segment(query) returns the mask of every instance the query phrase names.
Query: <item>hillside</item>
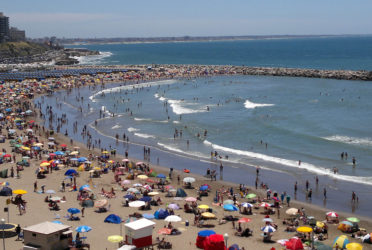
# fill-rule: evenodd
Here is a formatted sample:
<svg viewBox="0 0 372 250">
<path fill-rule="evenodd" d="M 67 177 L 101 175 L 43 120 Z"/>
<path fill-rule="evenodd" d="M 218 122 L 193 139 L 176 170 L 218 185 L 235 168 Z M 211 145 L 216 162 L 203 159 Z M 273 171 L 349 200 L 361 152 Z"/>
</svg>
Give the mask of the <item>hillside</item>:
<svg viewBox="0 0 372 250">
<path fill-rule="evenodd" d="M 1 60 L 5 59 L 6 58 L 23 57 L 27 57 L 43 53 L 49 49 L 48 47 L 43 45 L 34 43 L 26 42 L 9 42 L 5 43 L 0 43 L 0 56 Z"/>
</svg>

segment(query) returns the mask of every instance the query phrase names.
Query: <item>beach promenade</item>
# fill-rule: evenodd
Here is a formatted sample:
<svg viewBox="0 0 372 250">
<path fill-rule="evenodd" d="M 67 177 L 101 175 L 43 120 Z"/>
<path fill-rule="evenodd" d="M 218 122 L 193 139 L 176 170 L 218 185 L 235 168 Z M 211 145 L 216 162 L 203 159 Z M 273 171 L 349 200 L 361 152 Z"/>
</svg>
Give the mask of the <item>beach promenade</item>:
<svg viewBox="0 0 372 250">
<path fill-rule="evenodd" d="M 111 235 L 124 234 L 124 223 L 133 220 L 130 215 L 154 214 L 160 207 L 182 218 L 180 222 L 169 222 L 154 219 L 153 243 L 157 237 L 172 244 L 172 249 L 198 249 L 195 245 L 198 232 L 205 229 L 210 229 L 225 236 L 225 245 L 237 244 L 242 249 L 279 249 L 284 248 L 278 241 L 296 236 L 303 237 L 303 243 L 311 242 L 312 234 L 300 234 L 301 226 L 309 227 L 313 221 L 310 216 L 315 217 L 316 243 L 331 246 L 335 238 L 343 234 L 347 235 L 350 242 L 362 243 L 360 237 L 372 233 L 372 223 L 369 218 L 361 218 L 360 222 L 350 219 L 341 226 L 345 233 L 338 230 L 339 223 L 349 218 L 358 216 L 339 212 L 325 216 L 329 211 L 306 203 L 302 203 L 280 196 L 283 190 L 269 191 L 263 187 L 241 186 L 237 184 L 214 180 L 203 176 L 176 170 L 170 173 L 170 169 L 146 163 L 145 159 L 137 159 L 98 148 L 89 150 L 85 144 L 74 141 L 66 135 L 51 128 L 43 127 L 43 120 L 60 119 L 61 124 L 67 123 L 63 117 L 53 116 L 53 106 L 46 110 L 41 110 L 31 102 L 35 96 L 52 95 L 55 91 L 72 89 L 87 85 L 99 87 L 105 84 L 117 82 L 134 83 L 164 79 L 201 77 L 206 75 L 235 74 L 258 74 L 259 68 L 252 72 L 243 67 L 223 66 L 185 66 L 165 65 L 154 67 L 144 66 L 126 66 L 124 71 L 76 75 L 66 75 L 57 78 L 37 79 L 25 79 L 21 81 L 4 81 L 1 93 L 2 133 L 4 137 L 1 170 L 8 170 L 7 178 L 2 179 L 2 184 L 14 190 L 24 190 L 28 192 L 20 197 L 28 203 L 9 205 L 9 213 L 2 212 L 2 218 L 11 223 L 18 224 L 23 228 L 46 221 L 58 221 L 71 227 L 73 239 L 75 240 L 77 227 L 83 225 L 91 227 L 91 231 L 80 234 L 83 243 L 89 244 L 91 249 L 118 249 L 118 244 L 106 240 Z M 362 72 L 356 77 L 355 71 L 336 78 L 332 72 L 333 78 L 348 79 L 371 80 L 369 73 Z M 12 237 L 5 239 L 6 249 L 22 249 L 22 240 Z M 141 210 L 128 202 L 144 197 L 149 210 Z M 109 214 L 116 214 L 122 219 L 122 224 L 112 224 L 103 222 Z M 290 74 L 282 71 L 260 69 L 262 75 L 283 75 Z M 79 212 L 73 215 L 80 220 L 71 220 L 72 213 L 67 212 L 69 208 L 78 208 Z M 175 197 L 181 187 L 186 192 L 186 196 Z M 246 237 L 241 235 L 248 227 L 253 235 Z M 167 235 L 171 230 L 163 230 L 167 226 L 174 228 L 174 235 Z M 268 234 L 261 229 L 265 227 L 275 228 Z M 6 200 L 10 197 L 0 197 L 0 202 L 6 206 Z M 371 244 L 363 243 L 363 249 L 370 249 Z M 91 207 L 85 204 L 90 200 L 96 204 Z M 88 137 L 90 132 L 86 129 L 83 133 Z M 68 68 L 59 66 L 59 71 Z M 263 235 L 269 235 L 266 242 Z M 347 194 L 344 199 L 352 199 Z M 358 236 L 353 238 L 351 232 Z M 70 169 L 71 175 L 65 172 Z M 195 198 L 187 201 L 187 197 Z M 202 214 L 208 211 L 212 214 Z"/>
</svg>

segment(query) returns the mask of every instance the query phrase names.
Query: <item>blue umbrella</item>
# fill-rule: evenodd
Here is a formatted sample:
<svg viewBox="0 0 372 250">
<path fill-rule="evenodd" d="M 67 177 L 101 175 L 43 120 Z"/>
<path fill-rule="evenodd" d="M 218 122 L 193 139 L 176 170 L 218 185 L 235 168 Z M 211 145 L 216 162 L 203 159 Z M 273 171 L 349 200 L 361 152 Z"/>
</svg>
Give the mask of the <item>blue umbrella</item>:
<svg viewBox="0 0 372 250">
<path fill-rule="evenodd" d="M 72 158 L 69 160 L 74 161 L 78 161 L 78 158 Z"/>
<path fill-rule="evenodd" d="M 216 234 L 216 232 L 212 230 L 201 230 L 203 231 L 199 231 L 198 236 L 205 237 L 215 234 Z"/>
<path fill-rule="evenodd" d="M 75 214 L 80 213 L 80 210 L 77 208 L 69 208 L 67 211 L 72 214 Z"/>
<path fill-rule="evenodd" d="M 200 191 L 204 191 L 208 190 L 208 186 L 201 186 L 200 189 Z"/>
<path fill-rule="evenodd" d="M 84 162 L 88 160 L 86 157 L 80 157 L 79 159 L 78 157 L 78 162 Z"/>
<path fill-rule="evenodd" d="M 147 219 L 153 219 L 156 217 L 154 215 L 150 214 L 143 214 L 142 216 Z"/>
<path fill-rule="evenodd" d="M 73 169 L 68 169 L 65 173 L 64 175 L 67 176 L 71 176 L 77 174 L 77 171 Z"/>
<path fill-rule="evenodd" d="M 84 225 L 80 226 L 78 226 L 75 230 L 76 232 L 83 233 L 91 231 L 92 229 L 91 227 Z"/>
<path fill-rule="evenodd" d="M 160 178 L 165 178 L 167 177 L 163 174 L 159 174 L 155 177 Z"/>
<path fill-rule="evenodd" d="M 65 153 L 61 151 L 56 151 L 55 154 L 58 155 L 64 155 Z"/>
<path fill-rule="evenodd" d="M 141 198 L 140 201 L 149 202 L 153 199 L 152 198 L 148 196 L 145 196 Z"/>
<path fill-rule="evenodd" d="M 225 204 L 223 207 L 225 211 L 238 211 L 239 209 L 235 206 L 231 204 Z"/>
<path fill-rule="evenodd" d="M 87 184 L 84 185 L 79 188 L 79 191 L 84 191 L 82 190 L 91 191 L 90 186 Z"/>
<path fill-rule="evenodd" d="M 105 218 L 104 222 L 109 223 L 120 224 L 122 222 L 121 218 L 117 215 L 113 214 L 111 214 Z"/>
<path fill-rule="evenodd" d="M 269 225 L 266 226 L 261 228 L 261 231 L 268 233 L 271 233 L 276 231 L 277 230 L 273 227 Z"/>
<path fill-rule="evenodd" d="M 59 224 L 63 224 L 61 221 L 55 220 L 53 221 L 52 222 L 52 223 Z"/>
</svg>

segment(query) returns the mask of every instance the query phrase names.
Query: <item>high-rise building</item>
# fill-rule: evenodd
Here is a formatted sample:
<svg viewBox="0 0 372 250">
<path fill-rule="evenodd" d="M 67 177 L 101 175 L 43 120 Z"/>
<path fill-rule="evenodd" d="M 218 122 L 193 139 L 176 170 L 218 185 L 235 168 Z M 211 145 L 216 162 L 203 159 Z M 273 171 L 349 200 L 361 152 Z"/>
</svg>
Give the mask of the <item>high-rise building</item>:
<svg viewBox="0 0 372 250">
<path fill-rule="evenodd" d="M 20 30 L 14 27 L 11 27 L 9 31 L 9 34 L 10 40 L 15 42 L 20 41 L 25 41 L 26 39 L 25 35 L 25 31 L 24 30 Z"/>
<path fill-rule="evenodd" d="M 0 42 L 3 42 L 8 40 L 9 38 L 9 17 L 5 16 L 4 15 L 1 11 L 0 14 Z"/>
</svg>

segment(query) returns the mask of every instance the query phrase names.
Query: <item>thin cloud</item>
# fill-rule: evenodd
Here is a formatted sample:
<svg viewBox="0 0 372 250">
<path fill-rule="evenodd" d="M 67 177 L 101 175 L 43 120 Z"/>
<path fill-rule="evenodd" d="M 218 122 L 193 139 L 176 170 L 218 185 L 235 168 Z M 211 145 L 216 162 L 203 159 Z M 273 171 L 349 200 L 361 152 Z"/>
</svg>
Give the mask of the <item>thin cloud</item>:
<svg viewBox="0 0 372 250">
<path fill-rule="evenodd" d="M 90 13 L 37 13 L 8 13 L 7 15 L 11 17 L 12 21 L 19 23 L 27 22 L 28 23 L 36 23 L 47 22 L 52 23 L 61 22 L 68 23 L 79 22 L 90 21 L 105 20 L 112 19 L 112 14 Z"/>
</svg>

